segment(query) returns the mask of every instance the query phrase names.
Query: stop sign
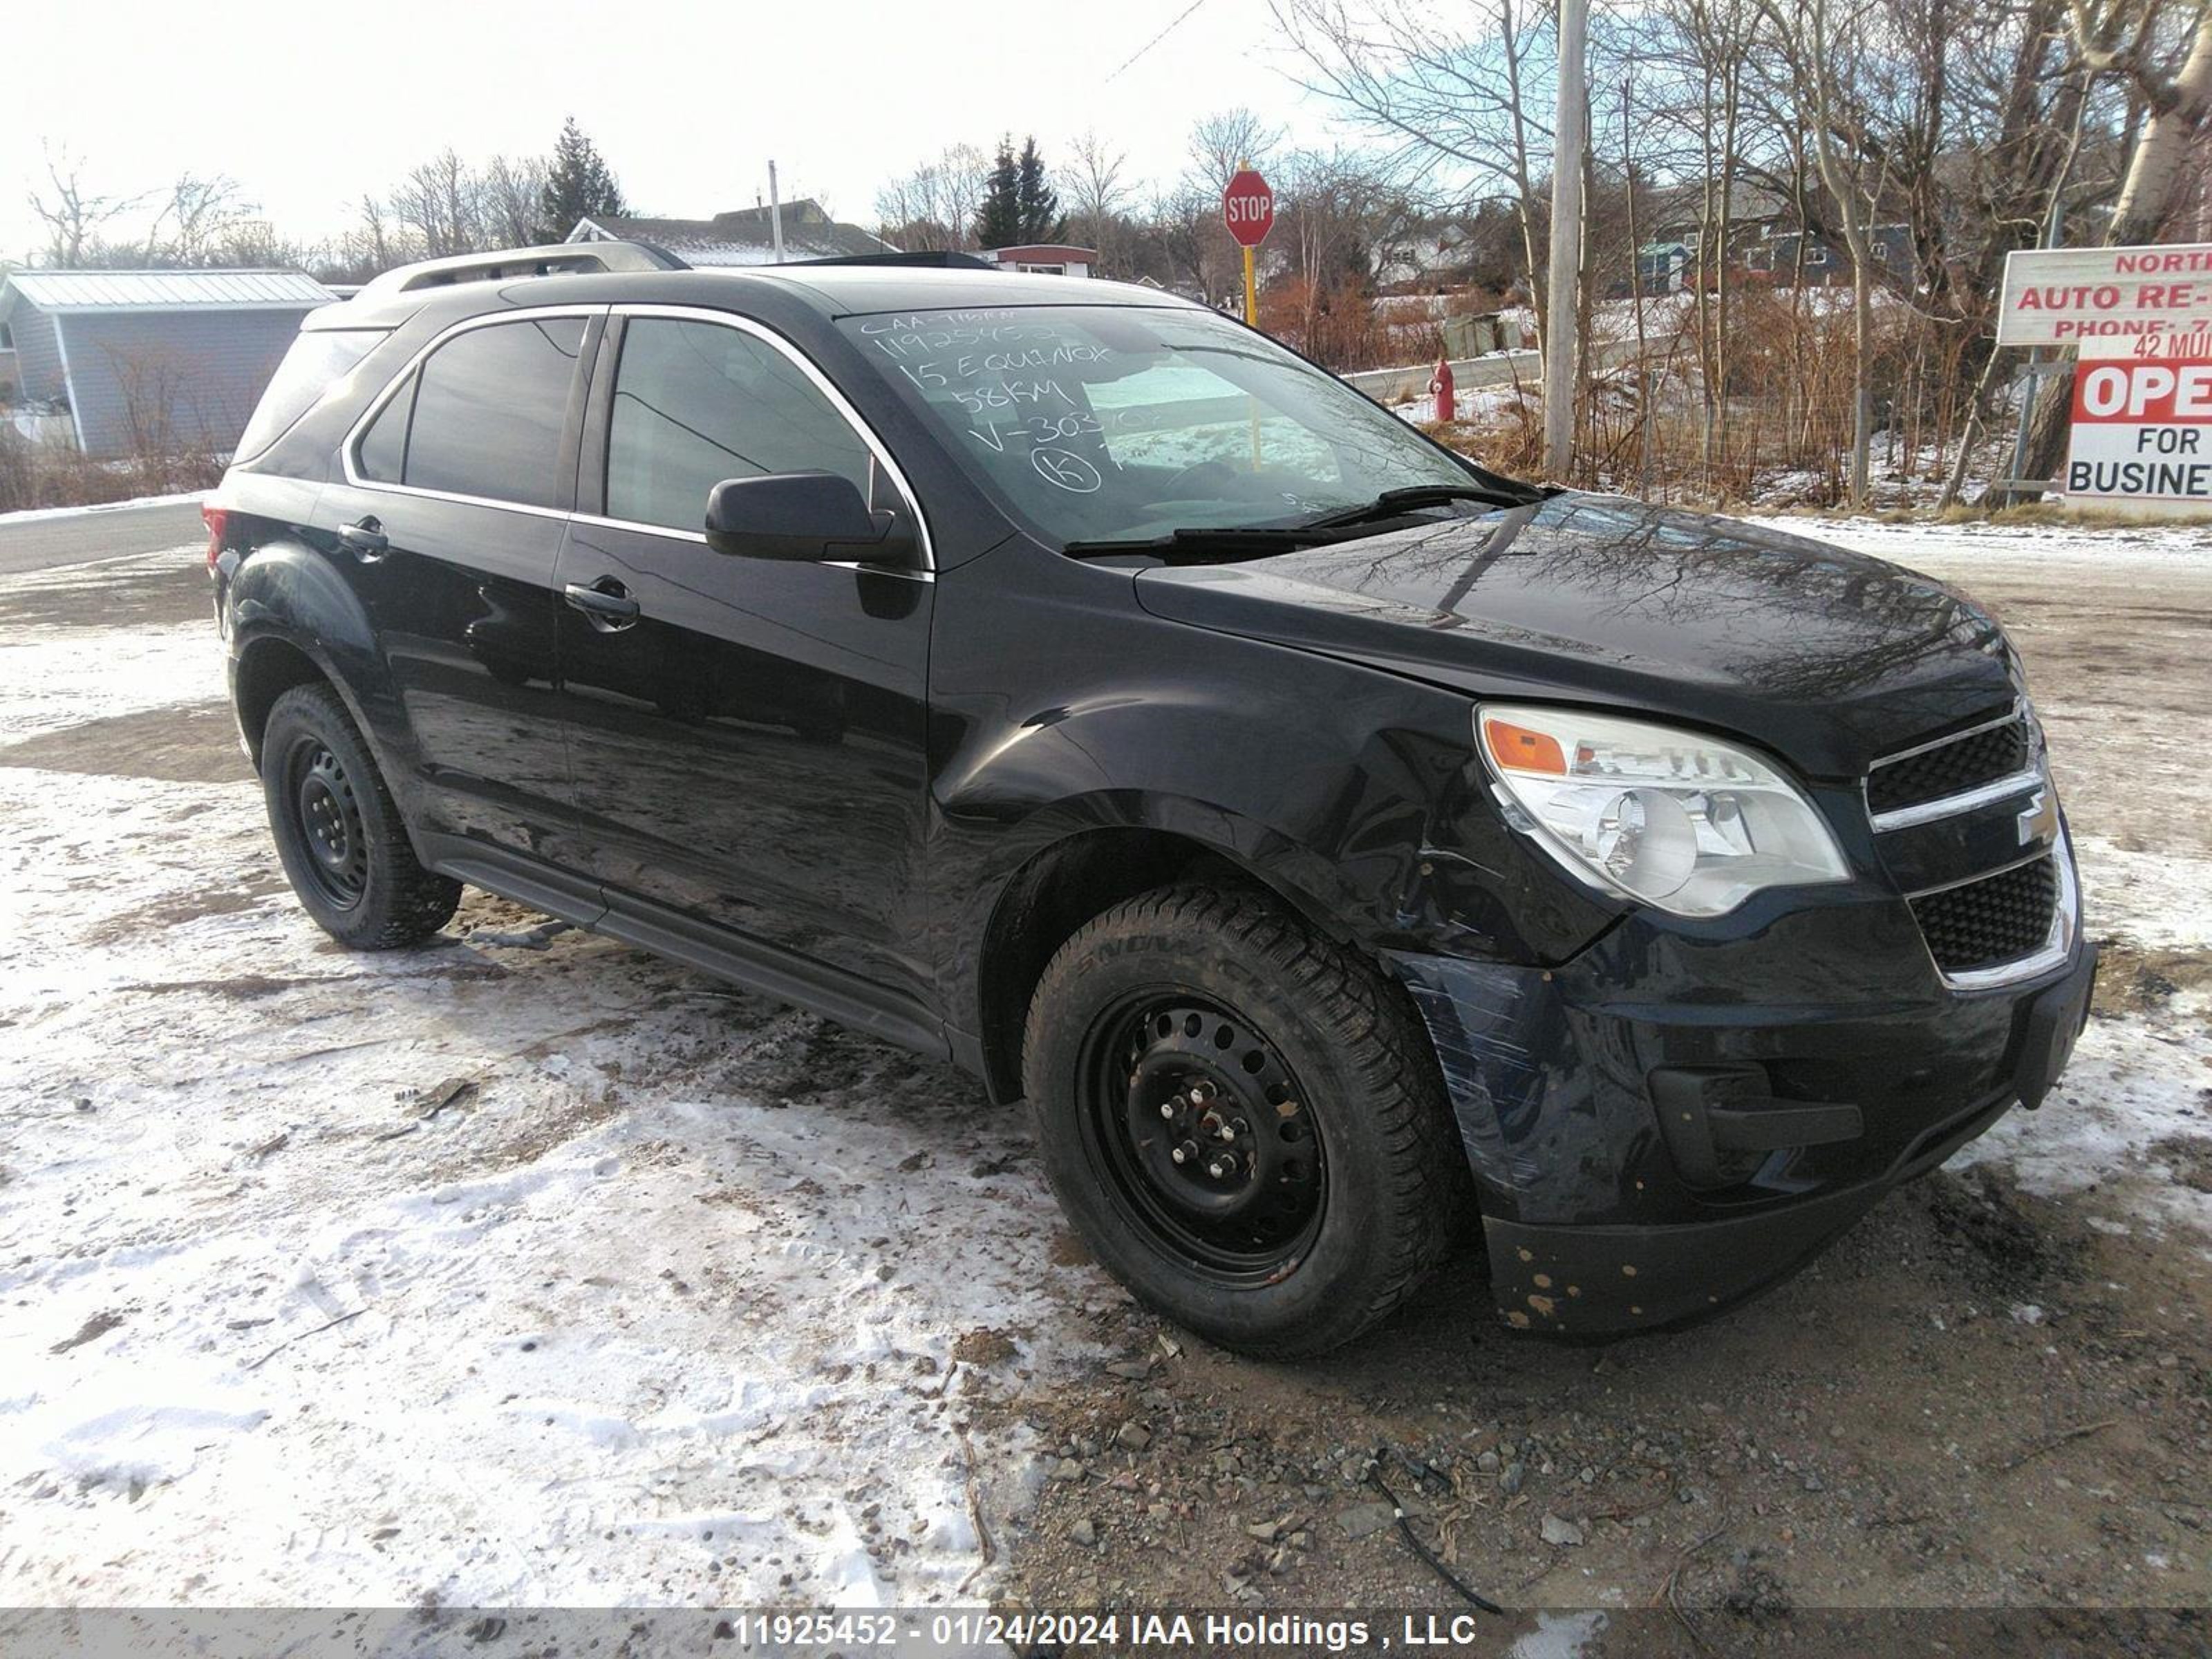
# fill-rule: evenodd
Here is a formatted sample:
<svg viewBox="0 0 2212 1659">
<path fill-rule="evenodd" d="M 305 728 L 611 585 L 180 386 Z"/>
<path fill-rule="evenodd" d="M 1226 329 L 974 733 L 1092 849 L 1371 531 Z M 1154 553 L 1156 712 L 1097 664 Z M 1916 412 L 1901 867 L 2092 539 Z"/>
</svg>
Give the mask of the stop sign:
<svg viewBox="0 0 2212 1659">
<path fill-rule="evenodd" d="M 1223 207 L 1224 222 L 1231 237 L 1244 247 L 1255 247 L 1264 240 L 1271 228 L 1274 211 L 1272 190 L 1258 172 L 1248 167 L 1236 173 L 1224 187 Z"/>
</svg>

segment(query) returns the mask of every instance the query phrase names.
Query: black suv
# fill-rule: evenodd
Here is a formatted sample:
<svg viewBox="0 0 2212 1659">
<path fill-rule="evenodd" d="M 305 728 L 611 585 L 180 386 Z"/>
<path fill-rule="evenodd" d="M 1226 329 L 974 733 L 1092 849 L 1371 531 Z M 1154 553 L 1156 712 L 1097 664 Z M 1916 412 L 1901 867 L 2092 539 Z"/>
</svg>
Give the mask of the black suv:
<svg viewBox="0 0 2212 1659">
<path fill-rule="evenodd" d="M 605 243 L 406 268 L 308 319 L 207 514 L 235 709 L 289 876 L 313 919 L 349 946 L 404 947 L 440 928 L 470 882 L 971 1069 L 996 1103 L 1029 1098 L 1050 1182 L 1097 1258 L 1156 1309 L 1226 1346 L 1284 1357 L 1340 1345 L 1386 1315 L 1479 1218 L 1496 1303 L 1513 1326 L 1580 1335 L 1673 1324 L 1740 1299 L 1800 1263 L 1883 1194 L 2051 1086 L 2083 1020 L 2091 977 L 2069 845 L 2015 655 L 1996 625 L 1959 594 L 1879 562 L 1727 520 L 1519 484 L 1465 462 L 1259 332 L 1169 295 L 1107 283 L 867 261 L 697 272 L 643 245 Z"/>
</svg>

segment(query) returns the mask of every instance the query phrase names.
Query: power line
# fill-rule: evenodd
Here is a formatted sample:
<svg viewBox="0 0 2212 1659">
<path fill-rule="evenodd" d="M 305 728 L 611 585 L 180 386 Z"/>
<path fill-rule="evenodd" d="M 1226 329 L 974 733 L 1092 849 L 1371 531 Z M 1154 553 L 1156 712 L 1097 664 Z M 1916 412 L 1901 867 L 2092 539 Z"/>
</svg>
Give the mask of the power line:
<svg viewBox="0 0 2212 1659">
<path fill-rule="evenodd" d="M 1204 4 L 1206 0 L 1191 0 L 1191 3 L 1180 14 L 1107 76 L 1101 85 L 1110 82 L 1142 58 Z"/>
</svg>

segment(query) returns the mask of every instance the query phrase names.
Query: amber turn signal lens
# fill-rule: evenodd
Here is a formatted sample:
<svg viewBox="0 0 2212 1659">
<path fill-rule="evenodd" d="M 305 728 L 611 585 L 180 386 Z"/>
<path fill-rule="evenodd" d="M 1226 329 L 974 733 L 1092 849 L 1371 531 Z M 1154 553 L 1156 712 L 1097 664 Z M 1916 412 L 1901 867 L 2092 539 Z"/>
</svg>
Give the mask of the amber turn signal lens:
<svg viewBox="0 0 2212 1659">
<path fill-rule="evenodd" d="M 1560 743 L 1553 736 L 1496 718 L 1484 722 L 1485 739 L 1492 758 L 1502 769 L 1522 772 L 1565 775 L 1567 769 Z"/>
</svg>

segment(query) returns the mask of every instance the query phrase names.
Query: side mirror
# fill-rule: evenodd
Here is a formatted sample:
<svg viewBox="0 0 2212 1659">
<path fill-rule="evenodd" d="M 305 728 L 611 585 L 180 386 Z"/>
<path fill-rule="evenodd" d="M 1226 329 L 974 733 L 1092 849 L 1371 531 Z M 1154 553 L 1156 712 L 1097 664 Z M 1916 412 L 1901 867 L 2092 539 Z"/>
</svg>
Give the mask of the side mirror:
<svg viewBox="0 0 2212 1659">
<path fill-rule="evenodd" d="M 704 529 L 709 548 L 726 555 L 799 561 L 853 559 L 870 562 L 897 559 L 902 549 L 893 545 L 891 513 L 872 513 L 859 489 L 846 477 L 824 471 L 796 471 L 726 480 L 714 486 L 708 498 Z"/>
</svg>

